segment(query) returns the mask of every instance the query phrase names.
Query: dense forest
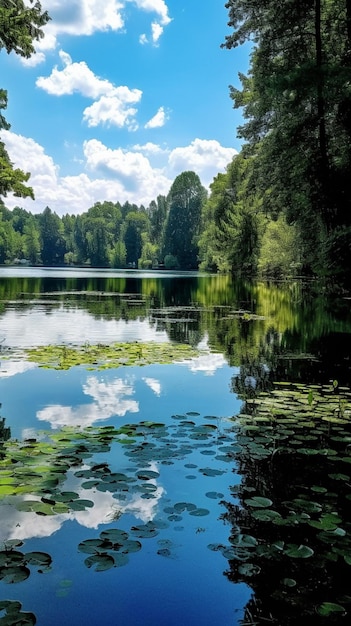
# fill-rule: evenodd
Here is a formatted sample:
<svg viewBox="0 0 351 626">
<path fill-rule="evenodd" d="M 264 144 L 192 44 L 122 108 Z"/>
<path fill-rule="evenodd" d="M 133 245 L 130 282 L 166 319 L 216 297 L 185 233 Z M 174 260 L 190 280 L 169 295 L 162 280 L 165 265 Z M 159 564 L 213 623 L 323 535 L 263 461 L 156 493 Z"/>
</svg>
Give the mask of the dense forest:
<svg viewBox="0 0 351 626">
<path fill-rule="evenodd" d="M 227 4 L 230 32 L 222 45 L 229 50 L 247 42 L 251 47 L 250 68 L 247 76 L 239 73 L 240 87 L 229 88 L 234 106 L 243 110 L 244 124 L 237 130 L 243 149 L 227 167 L 226 172 L 216 175 L 207 194 L 195 172 L 184 172 L 175 179 L 167 196 L 159 196 L 147 207 L 101 200 L 81 215 L 58 216 L 47 207 L 40 215 L 33 215 L 19 206 L 11 211 L 6 208 L 6 195 L 12 191 L 19 197 L 32 196 L 33 190 L 27 186 L 28 175 L 12 167 L 4 145 L 0 143 L 0 264 L 24 260 L 34 264 L 88 264 L 105 267 L 119 267 L 199 269 L 255 276 L 313 275 L 347 283 L 351 268 L 351 81 L 351 4 L 346 0 L 284 0 L 283 4 L 271 0 L 229 0 Z M 28 9 L 21 0 L 2 3 L 0 26 L 0 48 L 28 57 L 33 53 L 33 40 L 40 38 L 49 16 L 41 11 L 40 2 Z M 12 31 L 5 27 L 14 12 L 21 17 Z M 6 108 L 7 95 L 3 89 L 0 93 L 0 108 Z M 5 117 L 0 115 L 0 129 L 9 127 Z"/>
</svg>

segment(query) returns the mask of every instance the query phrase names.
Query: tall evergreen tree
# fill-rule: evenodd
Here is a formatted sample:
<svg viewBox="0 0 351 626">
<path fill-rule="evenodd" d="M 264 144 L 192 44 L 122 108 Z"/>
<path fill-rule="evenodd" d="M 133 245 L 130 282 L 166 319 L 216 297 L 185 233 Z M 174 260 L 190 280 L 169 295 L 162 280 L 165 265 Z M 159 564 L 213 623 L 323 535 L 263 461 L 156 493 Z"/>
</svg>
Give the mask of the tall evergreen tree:
<svg viewBox="0 0 351 626">
<path fill-rule="evenodd" d="M 200 227 L 202 207 L 207 195 L 205 188 L 202 185 L 198 175 L 191 171 L 186 171 L 176 177 L 173 183 L 168 196 L 169 211 L 165 229 L 163 245 L 163 256 L 171 255 L 177 259 L 180 269 L 194 269 L 198 267 L 198 241 L 200 233 Z"/>
<path fill-rule="evenodd" d="M 56 213 L 52 212 L 50 208 L 46 207 L 42 214 L 40 214 L 39 219 L 41 238 L 41 255 L 43 264 L 48 266 L 52 265 L 63 264 L 64 260 L 64 256 L 66 249 L 63 233 L 64 233 L 62 222 Z"/>
</svg>

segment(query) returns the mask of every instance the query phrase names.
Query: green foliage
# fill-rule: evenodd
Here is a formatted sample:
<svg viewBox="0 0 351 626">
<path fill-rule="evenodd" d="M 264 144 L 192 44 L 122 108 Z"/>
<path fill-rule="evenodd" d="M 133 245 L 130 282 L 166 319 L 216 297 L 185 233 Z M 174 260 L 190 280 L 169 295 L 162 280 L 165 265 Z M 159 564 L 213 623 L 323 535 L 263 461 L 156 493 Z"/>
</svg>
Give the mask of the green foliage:
<svg viewBox="0 0 351 626">
<path fill-rule="evenodd" d="M 118 268 L 124 268 L 126 265 L 126 248 L 125 244 L 123 240 L 118 240 L 113 248 L 111 252 L 110 259 L 110 263 L 111 267 Z"/>
<path fill-rule="evenodd" d="M 35 52 L 32 40 L 38 40 L 44 36 L 42 28 L 50 19 L 46 11 L 42 12 L 40 1 L 35 2 L 34 6 L 30 7 L 21 0 L 2 0 L 0 8 L 0 49 L 5 48 L 8 54 L 13 51 L 21 56 L 28 58 Z M 33 190 L 25 185 L 29 178 L 30 174 L 14 168 L 10 160 L 4 144 L 0 140 L 0 197 L 12 192 L 17 197 L 34 197 Z M 0 89 L 0 129 L 9 129 L 10 127 L 1 111 L 7 107 L 7 92 Z M 32 5 L 35 0 L 30 0 Z"/>
<path fill-rule="evenodd" d="M 168 197 L 169 209 L 163 241 L 163 256 L 171 255 L 177 257 L 180 269 L 194 269 L 198 267 L 198 240 L 200 232 L 201 214 L 203 204 L 206 198 L 206 191 L 202 185 L 198 176 L 193 171 L 187 171 L 177 176 L 171 187 Z"/>
<path fill-rule="evenodd" d="M 38 221 L 31 216 L 23 227 L 23 253 L 25 258 L 29 260 L 32 265 L 37 264 L 40 260 L 41 247 L 40 236 L 40 231 Z"/>
<path fill-rule="evenodd" d="M 62 222 L 55 212 L 54 214 L 48 206 L 39 217 L 39 221 L 41 241 L 41 255 L 44 265 L 50 265 L 63 264 L 66 248 L 63 233 L 63 226 Z"/>
<path fill-rule="evenodd" d="M 287 2 L 282 6 L 272 0 L 263 3 L 258 0 L 229 0 L 227 4 L 232 34 L 226 37 L 225 47 L 232 48 L 249 41 L 255 42 L 248 77 L 240 74 L 241 88 L 231 87 L 231 95 L 235 107 L 242 107 L 246 123 L 239 128 L 238 135 L 245 140 L 244 153 L 254 156 L 252 170 L 249 174 L 248 191 L 259 195 L 266 213 L 274 218 L 281 212 L 285 213 L 289 223 L 295 223 L 298 230 L 303 266 L 307 270 L 323 273 L 347 275 L 350 267 L 349 232 L 351 205 L 351 193 L 349 172 L 351 159 L 351 93 L 349 79 L 351 63 L 351 13 L 348 3 L 339 0 L 308 2 Z M 333 235 L 337 228 L 339 237 Z"/>
<path fill-rule="evenodd" d="M 152 243 L 158 246 L 159 249 L 162 244 L 162 241 L 168 210 L 167 198 L 165 196 L 159 195 L 156 201 L 152 201 L 149 206 L 148 210 L 148 214 L 150 219 L 150 239 Z"/>
<path fill-rule="evenodd" d="M 19 169 L 14 169 L 11 161 L 5 147 L 4 143 L 0 141 L 0 196 L 7 196 L 8 193 L 13 192 L 16 197 L 29 197 L 34 198 L 34 194 L 32 188 L 28 187 L 24 184 L 29 180 L 30 174 L 26 173 Z"/>
<path fill-rule="evenodd" d="M 0 263 L 4 263 L 7 259 L 13 259 L 20 254 L 21 246 L 21 238 L 19 234 L 14 230 L 12 225 L 10 221 L 5 221 L 0 213 Z"/>
<path fill-rule="evenodd" d="M 46 25 L 50 18 L 46 10 L 43 12 L 39 1 L 30 0 L 31 8 L 21 0 L 2 0 L 0 8 L 0 50 L 4 47 L 7 53 L 14 52 L 19 55 L 28 58 L 35 52 L 35 48 L 33 44 L 33 40 L 39 41 L 44 35 L 42 27 Z"/>
<path fill-rule="evenodd" d="M 217 269 L 221 271 L 230 271 L 235 274 L 254 275 L 256 271 L 260 240 L 261 222 L 261 208 L 259 200 L 253 195 L 247 192 L 248 173 L 252 167 L 252 161 L 238 154 L 227 167 L 227 174 L 219 174 L 214 180 L 211 186 L 211 194 L 204 206 L 203 214 L 204 230 L 200 238 L 200 252 L 202 260 L 201 267 L 205 269 Z"/>
<path fill-rule="evenodd" d="M 179 269 L 179 265 L 178 258 L 175 256 L 171 254 L 167 254 L 164 258 L 164 263 L 165 269 L 170 270 L 174 270 Z"/>
<path fill-rule="evenodd" d="M 261 274 L 277 278 L 296 274 L 298 263 L 297 251 L 299 247 L 299 243 L 295 225 L 287 225 L 285 218 L 281 213 L 277 219 L 268 221 L 267 225 L 262 238 L 258 263 L 258 269 Z"/>
<path fill-rule="evenodd" d="M 126 249 L 126 262 L 128 266 L 138 267 L 138 263 L 139 259 L 142 255 L 142 233 L 146 231 L 147 232 L 149 227 L 149 223 L 147 214 L 141 211 L 132 211 L 127 214 L 125 226 L 124 241 Z"/>
</svg>

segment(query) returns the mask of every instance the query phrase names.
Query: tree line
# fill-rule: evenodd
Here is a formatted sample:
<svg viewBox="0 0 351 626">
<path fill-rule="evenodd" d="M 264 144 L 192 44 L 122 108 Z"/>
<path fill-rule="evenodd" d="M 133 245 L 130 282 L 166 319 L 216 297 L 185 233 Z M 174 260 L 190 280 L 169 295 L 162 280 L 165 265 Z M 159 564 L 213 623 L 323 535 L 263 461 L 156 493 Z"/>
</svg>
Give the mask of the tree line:
<svg viewBox="0 0 351 626">
<path fill-rule="evenodd" d="M 230 50 L 249 41 L 251 48 L 250 67 L 247 75 L 239 74 L 240 85 L 229 89 L 235 107 L 243 110 L 244 124 L 238 128 L 238 135 L 243 141 L 242 151 L 213 181 L 208 196 L 195 172 L 184 172 L 176 178 L 167 197 L 161 195 L 147 207 L 109 202 L 98 202 L 81 216 L 64 215 L 61 219 L 47 207 L 42 214 L 34 216 L 18 207 L 11 212 L 2 204 L 0 227 L 0 263 L 26 258 L 33 263 L 55 264 L 63 262 L 114 267 L 163 267 L 185 269 L 201 269 L 253 276 L 312 275 L 346 281 L 351 277 L 351 81 L 351 3 L 347 0 L 285 0 L 281 4 L 271 0 L 227 0 L 230 32 L 222 46 Z M 23 0 L 3 0 L 0 7 L 0 47 L 28 57 L 33 53 L 33 40 L 41 37 L 49 17 L 37 0 L 32 8 L 24 5 Z M 20 197 L 33 196 L 33 190 L 26 185 L 29 175 L 13 168 L 3 145 L 0 141 L 0 197 L 11 191 Z M 0 109 L 6 108 L 7 94 L 3 89 L 0 93 Z M 9 126 L 4 116 L 0 114 L 0 130 Z"/>
<path fill-rule="evenodd" d="M 60 217 L 47 206 L 42 213 L 34 215 L 20 207 L 15 207 L 11 212 L 4 204 L 0 204 L 0 263 L 27 262 L 33 265 L 61 265 L 65 264 L 88 265 L 99 267 L 126 268 L 159 268 L 189 270 L 198 268 L 199 241 L 202 207 L 207 193 L 195 172 L 182 172 L 174 181 L 167 197 L 160 195 L 146 207 L 129 203 L 97 202 L 82 215 L 65 215 Z"/>
</svg>

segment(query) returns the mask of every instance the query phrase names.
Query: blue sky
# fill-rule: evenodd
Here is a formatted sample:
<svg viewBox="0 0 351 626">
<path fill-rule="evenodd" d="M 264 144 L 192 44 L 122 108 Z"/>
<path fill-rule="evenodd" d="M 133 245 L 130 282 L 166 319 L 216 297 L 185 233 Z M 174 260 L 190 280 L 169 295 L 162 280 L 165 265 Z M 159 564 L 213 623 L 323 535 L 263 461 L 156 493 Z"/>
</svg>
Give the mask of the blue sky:
<svg viewBox="0 0 351 626">
<path fill-rule="evenodd" d="M 6 116 L 12 127 L 1 134 L 13 163 L 32 174 L 30 181 L 36 196 L 35 201 L 7 197 L 8 209 L 18 205 L 36 214 L 48 206 L 60 215 L 82 213 L 97 201 L 132 202 L 146 206 L 160 194 L 166 195 L 175 177 L 184 170 L 194 170 L 207 188 L 218 172 L 223 171 L 241 145 L 235 131 L 242 121 L 240 112 L 233 109 L 228 86 L 237 83 L 238 71 L 246 73 L 249 60 L 247 47 L 230 51 L 219 48 L 229 30 L 227 10 L 221 0 L 80 0 L 42 0 L 42 7 L 48 10 L 53 20 L 45 27 L 45 38 L 36 45 L 37 53 L 27 61 L 1 50 L 0 59 L 1 87 L 8 90 L 9 103 Z"/>
</svg>

